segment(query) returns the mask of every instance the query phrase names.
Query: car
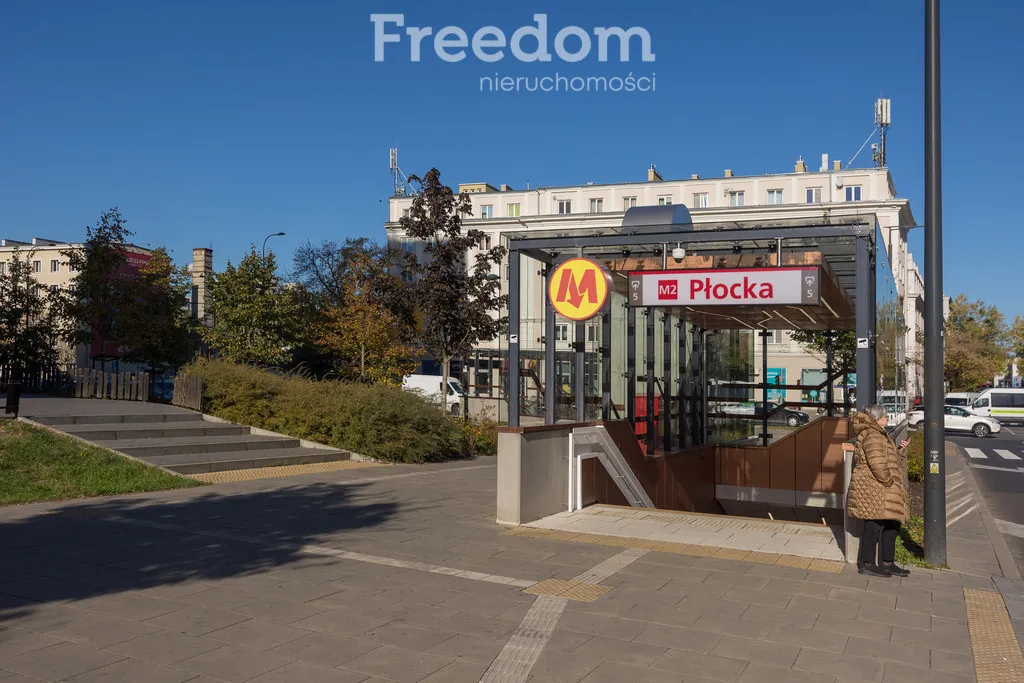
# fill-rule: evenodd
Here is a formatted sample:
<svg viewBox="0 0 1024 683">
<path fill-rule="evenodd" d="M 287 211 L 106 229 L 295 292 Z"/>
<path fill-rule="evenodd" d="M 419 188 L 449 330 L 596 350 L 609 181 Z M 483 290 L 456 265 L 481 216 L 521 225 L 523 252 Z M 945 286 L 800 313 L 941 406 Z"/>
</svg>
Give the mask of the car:
<svg viewBox="0 0 1024 683">
<path fill-rule="evenodd" d="M 982 438 L 1001 431 L 1001 426 L 998 420 L 992 418 L 979 415 L 959 406 L 945 405 L 944 410 L 944 430 L 951 431 L 971 432 L 976 436 Z M 914 409 L 908 416 L 908 425 L 913 428 L 918 428 L 923 425 L 924 417 L 923 407 Z"/>
<path fill-rule="evenodd" d="M 751 404 L 720 404 L 714 414 L 724 417 L 736 417 L 749 418 L 753 420 L 761 420 L 763 415 L 762 402 Z M 809 422 L 810 416 L 804 412 L 787 408 L 782 408 L 772 413 L 774 405 L 769 407 L 769 424 L 797 427 Z"/>
</svg>

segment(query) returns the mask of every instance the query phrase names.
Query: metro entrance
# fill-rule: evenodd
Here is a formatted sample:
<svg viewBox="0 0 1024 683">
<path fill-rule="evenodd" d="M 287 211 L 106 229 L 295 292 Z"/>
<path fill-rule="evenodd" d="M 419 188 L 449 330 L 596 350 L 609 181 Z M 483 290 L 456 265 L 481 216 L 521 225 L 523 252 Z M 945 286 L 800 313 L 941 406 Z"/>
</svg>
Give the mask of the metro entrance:
<svg viewBox="0 0 1024 683">
<path fill-rule="evenodd" d="M 849 412 L 850 391 L 844 389 L 842 402 L 836 397 L 836 386 L 849 389 L 851 377 L 857 376 L 856 407 L 875 402 L 876 391 L 901 391 L 902 316 L 877 226 L 862 219 L 805 223 L 694 225 L 684 205 L 630 208 L 620 227 L 578 234 L 525 232 L 509 235 L 508 425 L 515 426 L 626 419 L 648 454 L 667 453 L 709 443 L 771 442 L 770 422 L 785 408 L 810 409 L 831 416 Z M 767 336 L 773 330 L 816 331 L 825 341 L 824 380 L 814 386 L 780 382 L 776 371 L 769 382 Z M 857 340 L 856 367 L 844 367 L 832 352 L 832 340 L 843 330 L 853 330 Z M 788 402 L 777 400 L 789 388 L 818 400 Z M 524 281 L 539 272 L 545 283 L 522 296 Z M 568 331 L 569 350 L 558 349 L 556 330 Z M 541 321 L 540 329 L 525 329 L 524 320 Z"/>
</svg>

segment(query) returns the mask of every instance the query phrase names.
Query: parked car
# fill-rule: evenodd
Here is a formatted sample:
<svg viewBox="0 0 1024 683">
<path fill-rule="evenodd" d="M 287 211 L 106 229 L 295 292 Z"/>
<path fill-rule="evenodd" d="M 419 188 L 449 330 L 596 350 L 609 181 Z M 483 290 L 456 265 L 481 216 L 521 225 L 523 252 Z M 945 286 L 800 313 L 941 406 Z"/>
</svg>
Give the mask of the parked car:
<svg viewBox="0 0 1024 683">
<path fill-rule="evenodd" d="M 1001 426 L 998 420 L 974 413 L 962 407 L 946 405 L 944 409 L 944 429 L 948 431 L 971 432 L 976 436 L 982 438 L 1001 431 Z M 908 423 L 910 427 L 915 428 L 922 426 L 924 419 L 924 412 L 922 407 L 912 411 L 908 417 Z"/>
<path fill-rule="evenodd" d="M 762 420 L 763 414 L 763 403 L 745 404 L 719 404 L 718 414 L 723 416 L 747 418 L 754 420 Z M 769 409 L 769 424 L 780 425 L 795 427 L 808 423 L 811 417 L 806 413 L 788 408 L 782 408 L 772 413 L 773 405 Z"/>
</svg>

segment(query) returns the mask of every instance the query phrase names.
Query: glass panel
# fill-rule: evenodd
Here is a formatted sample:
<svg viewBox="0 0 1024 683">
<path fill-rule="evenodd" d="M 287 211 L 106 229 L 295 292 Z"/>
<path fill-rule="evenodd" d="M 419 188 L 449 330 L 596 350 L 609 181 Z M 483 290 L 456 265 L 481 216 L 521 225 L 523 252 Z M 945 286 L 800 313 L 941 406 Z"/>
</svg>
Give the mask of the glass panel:
<svg viewBox="0 0 1024 683">
<path fill-rule="evenodd" d="M 903 352 L 907 328 L 904 323 L 902 298 L 897 291 L 894 274 L 886 252 L 880 230 L 876 230 L 876 331 L 875 355 L 876 359 L 876 403 L 886 408 L 892 422 L 898 422 L 905 417 L 908 409 Z"/>
<path fill-rule="evenodd" d="M 626 419 L 627 415 L 626 405 L 627 397 L 626 381 L 627 369 L 626 362 L 627 336 L 627 323 L 626 318 L 627 312 L 625 291 L 620 292 L 616 289 L 612 292 L 611 303 L 611 400 L 612 404 L 611 419 Z"/>
<path fill-rule="evenodd" d="M 754 333 L 748 330 L 716 330 L 706 334 L 706 358 L 708 397 L 708 443 L 728 443 L 747 439 L 760 433 L 760 422 L 756 419 L 754 405 L 754 390 L 729 386 L 735 383 L 749 383 L 754 381 Z"/>
</svg>

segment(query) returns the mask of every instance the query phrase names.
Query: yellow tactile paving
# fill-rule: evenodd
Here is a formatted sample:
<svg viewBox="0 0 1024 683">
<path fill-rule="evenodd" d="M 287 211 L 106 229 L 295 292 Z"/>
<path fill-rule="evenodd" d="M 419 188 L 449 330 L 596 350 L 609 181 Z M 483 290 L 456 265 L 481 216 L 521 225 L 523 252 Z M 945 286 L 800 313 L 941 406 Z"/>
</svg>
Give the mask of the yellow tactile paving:
<svg viewBox="0 0 1024 683">
<path fill-rule="evenodd" d="M 1024 680 L 1024 659 L 1002 597 L 999 593 L 963 588 L 968 624 L 975 666 L 977 683 L 1018 683 Z"/>
<path fill-rule="evenodd" d="M 629 537 L 567 532 L 526 526 L 519 526 L 508 529 L 506 533 L 510 535 L 602 545 L 624 548 L 636 548 L 666 553 L 744 561 L 805 569 L 822 572 L 837 573 L 842 571 L 844 562 L 812 558 L 691 544 L 654 541 Z M 553 595 L 546 591 L 544 595 Z"/>
<path fill-rule="evenodd" d="M 556 579 L 546 579 L 524 590 L 524 593 L 557 597 L 578 601 L 593 602 L 612 589 L 611 587 L 598 584 Z"/>
<path fill-rule="evenodd" d="M 380 463 L 344 460 L 301 465 L 293 465 L 228 471 L 187 475 L 192 479 L 214 484 L 294 476 L 317 473 L 322 473 L 354 469 L 387 466 Z"/>
</svg>

